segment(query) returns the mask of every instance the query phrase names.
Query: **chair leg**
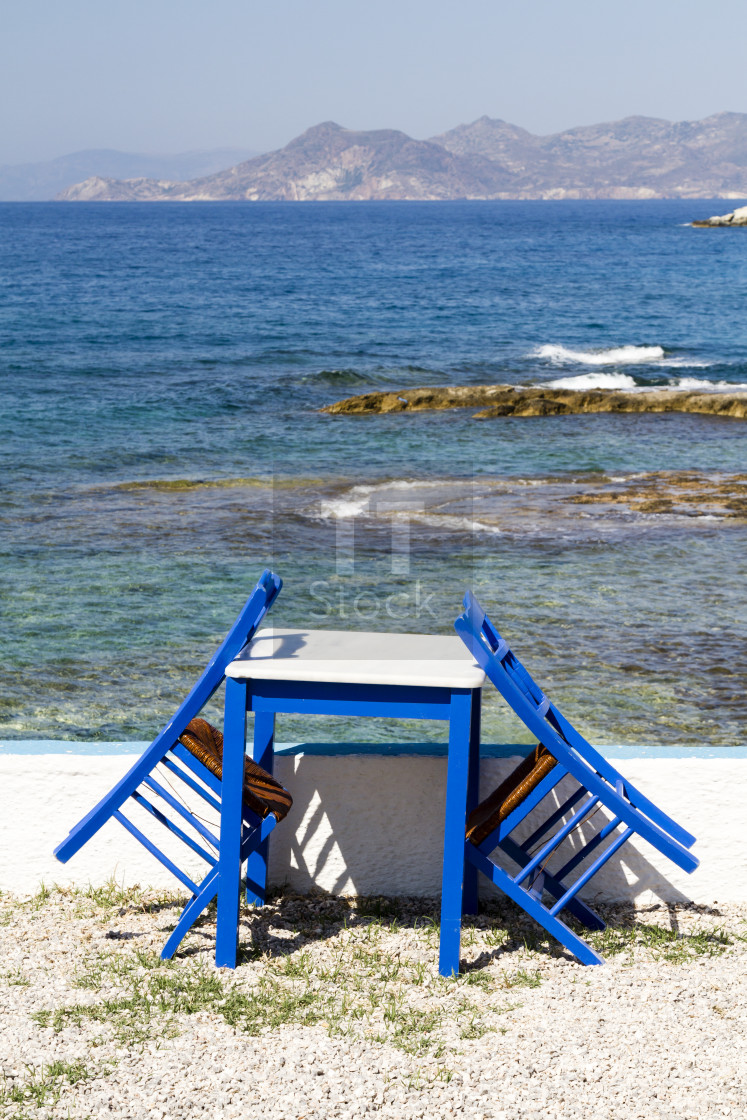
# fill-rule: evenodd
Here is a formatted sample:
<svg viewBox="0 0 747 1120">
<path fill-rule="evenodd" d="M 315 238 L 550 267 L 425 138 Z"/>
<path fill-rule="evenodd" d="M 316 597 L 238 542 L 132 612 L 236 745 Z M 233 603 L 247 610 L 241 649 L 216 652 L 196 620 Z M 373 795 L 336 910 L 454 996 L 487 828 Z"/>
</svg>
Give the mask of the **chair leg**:
<svg viewBox="0 0 747 1120">
<path fill-rule="evenodd" d="M 246 894 L 246 902 L 251 905 L 264 906 L 266 899 L 267 872 L 269 856 L 269 841 L 265 840 L 250 854 L 247 861 L 246 878 L 247 883 Z M 255 716 L 252 759 L 269 773 L 273 772 L 275 720 L 275 713 L 257 712 Z"/>
<path fill-rule="evenodd" d="M 599 931 L 606 928 L 606 922 L 580 899 L 573 897 L 567 904 L 566 908 L 586 929 Z M 500 843 L 500 847 L 505 851 L 508 856 L 522 868 L 528 863 L 531 857 L 523 848 L 509 837 L 505 837 Z M 544 887 L 556 900 L 561 898 L 566 892 L 567 888 L 557 879 L 548 872 L 544 871 Z"/>
<path fill-rule="evenodd" d="M 172 958 L 181 941 L 199 916 L 205 910 L 217 893 L 218 885 L 218 871 L 216 867 L 208 874 L 200 885 L 198 893 L 191 898 L 184 909 L 175 928 L 170 935 L 161 952 L 161 959 L 167 960 Z"/>
<path fill-rule="evenodd" d="M 466 812 L 468 816 L 477 805 L 479 800 L 480 740 L 481 698 L 480 690 L 474 690 L 472 698 L 469 745 L 469 762 Z M 477 915 L 479 903 L 478 870 L 470 863 L 465 861 L 464 870 L 464 881 L 462 901 L 462 915 Z"/>
<path fill-rule="evenodd" d="M 574 954 L 584 965 L 604 964 L 603 958 L 558 918 L 553 916 L 544 905 L 536 899 L 523 887 L 515 883 L 508 873 L 496 865 L 467 841 L 465 845 L 467 859 L 474 863 L 499 889 L 514 901 L 549 933 Z"/>
<path fill-rule="evenodd" d="M 218 866 L 218 905 L 216 943 L 216 966 L 235 968 L 237 954 L 240 882 L 241 872 L 242 794 L 244 766 L 247 692 L 247 683 L 228 678 L 226 682 L 225 699 L 223 771 L 221 787 L 221 809 L 220 852 Z"/>
<path fill-rule="evenodd" d="M 467 797 L 469 778 L 469 748 L 471 724 L 472 692 L 456 691 L 451 695 L 444 835 L 439 968 L 439 974 L 448 977 L 459 973 L 461 925 L 465 863 L 464 853 Z"/>
</svg>

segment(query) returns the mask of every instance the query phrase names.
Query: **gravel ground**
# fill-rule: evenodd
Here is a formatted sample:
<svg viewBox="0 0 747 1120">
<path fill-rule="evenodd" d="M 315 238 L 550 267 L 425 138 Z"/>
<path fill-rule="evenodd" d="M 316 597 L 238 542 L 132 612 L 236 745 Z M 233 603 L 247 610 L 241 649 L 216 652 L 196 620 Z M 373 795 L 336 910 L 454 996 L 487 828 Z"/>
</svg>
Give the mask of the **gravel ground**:
<svg viewBox="0 0 747 1120">
<path fill-rule="evenodd" d="M 350 899 L 282 894 L 261 911 L 247 910 L 242 919 L 242 962 L 234 974 L 211 966 L 215 916 L 209 914 L 186 939 L 174 963 L 159 962 L 158 953 L 183 899 L 111 886 L 101 890 L 41 892 L 35 899 L 0 898 L 0 1116 L 4 1118 L 235 1118 L 266 1112 L 281 1120 L 324 1120 L 365 1116 L 591 1120 L 747 1116 L 747 978 L 747 907 L 623 909 L 605 912 L 611 927 L 592 938 L 608 959 L 603 967 L 583 968 L 511 905 L 495 903 L 465 926 L 462 975 L 456 982 L 438 978 L 436 966 L 438 931 L 435 905 L 424 900 Z"/>
</svg>

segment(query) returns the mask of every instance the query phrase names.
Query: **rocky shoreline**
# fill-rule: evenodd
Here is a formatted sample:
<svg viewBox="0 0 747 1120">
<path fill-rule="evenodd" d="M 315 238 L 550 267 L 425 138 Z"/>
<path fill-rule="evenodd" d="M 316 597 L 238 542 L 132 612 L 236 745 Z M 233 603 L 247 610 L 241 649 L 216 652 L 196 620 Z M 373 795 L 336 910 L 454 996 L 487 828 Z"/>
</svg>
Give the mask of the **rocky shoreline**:
<svg viewBox="0 0 747 1120">
<path fill-rule="evenodd" d="M 353 415 L 467 408 L 478 408 L 473 418 L 481 420 L 510 416 L 524 417 L 592 413 L 664 413 L 679 412 L 747 419 L 747 391 L 723 392 L 694 392 L 678 390 L 627 391 L 621 390 L 578 390 L 543 387 L 521 387 L 499 384 L 495 385 L 424 387 L 385 392 L 372 392 L 344 399 L 324 407 L 321 411 L 334 415 Z"/>
<path fill-rule="evenodd" d="M 716 215 L 707 219 L 699 220 L 694 220 L 691 224 L 695 227 L 714 227 L 747 226 L 747 206 L 745 206 L 723 215 Z"/>
</svg>

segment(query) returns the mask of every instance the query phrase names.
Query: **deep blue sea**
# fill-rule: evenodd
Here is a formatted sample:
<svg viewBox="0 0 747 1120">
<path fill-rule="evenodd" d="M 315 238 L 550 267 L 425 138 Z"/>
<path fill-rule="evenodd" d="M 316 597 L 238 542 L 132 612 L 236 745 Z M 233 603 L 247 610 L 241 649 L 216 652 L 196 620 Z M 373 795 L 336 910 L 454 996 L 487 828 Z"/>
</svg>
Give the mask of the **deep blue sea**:
<svg viewBox="0 0 747 1120">
<path fill-rule="evenodd" d="M 553 699 L 596 743 L 730 744 L 745 743 L 747 619 L 747 421 L 679 414 L 562 416 L 475 421 L 471 411 L 330 417 L 320 407 L 364 390 L 475 383 L 725 387 L 747 385 L 747 230 L 693 230 L 686 222 L 733 205 L 702 201 L 245 204 L 0 204 L 0 307 L 2 647 L 0 739 L 149 739 L 175 708 L 242 604 L 263 567 L 272 565 L 286 580 L 273 620 L 281 625 L 450 633 L 465 589 L 473 586 L 498 625 Z M 342 721 L 281 720 L 280 738 L 423 739 L 423 726 L 380 722 L 353 729 Z M 485 737 L 491 742 L 529 740 L 492 695 L 486 704 Z"/>
</svg>

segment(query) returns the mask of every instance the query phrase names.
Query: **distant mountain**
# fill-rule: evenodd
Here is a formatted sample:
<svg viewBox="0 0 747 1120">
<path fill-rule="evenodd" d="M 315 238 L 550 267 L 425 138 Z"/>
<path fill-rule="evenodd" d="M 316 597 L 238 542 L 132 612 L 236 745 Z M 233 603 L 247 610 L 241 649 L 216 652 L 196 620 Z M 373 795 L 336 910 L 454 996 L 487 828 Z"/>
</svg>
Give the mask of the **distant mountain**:
<svg viewBox="0 0 747 1120">
<path fill-rule="evenodd" d="M 395 130 L 350 131 L 330 121 L 310 129 L 281 149 L 243 162 L 227 170 L 183 181 L 141 176 L 124 179 L 102 175 L 90 177 L 58 195 L 64 200 L 282 200 L 611 198 L 708 197 L 747 198 L 747 114 L 721 113 L 698 122 L 672 122 L 642 117 L 575 129 L 542 138 L 505 122 L 486 117 L 422 142 Z"/>
<path fill-rule="evenodd" d="M 479 155 L 467 157 L 452 153 L 438 143 L 414 140 L 401 131 L 389 130 L 358 132 L 348 130 L 330 121 L 307 130 L 281 150 L 254 158 L 228 170 L 188 182 L 157 182 L 147 179 L 116 181 L 108 179 L 89 180 L 65 191 L 60 197 L 70 200 L 196 200 L 243 199 L 247 200 L 434 199 L 490 196 L 499 182 L 509 191 L 512 175 L 503 176 L 495 163 Z"/>
<path fill-rule="evenodd" d="M 253 151 L 241 148 L 223 148 L 203 151 L 194 151 L 172 155 L 155 155 L 128 153 L 106 149 L 85 150 L 44 162 L 0 166 L 0 201 L 37 201 L 50 200 L 71 185 L 93 176 L 123 179 L 138 177 L 185 180 L 208 175 L 234 165 L 257 154 Z"/>
<path fill-rule="evenodd" d="M 484 117 L 432 139 L 447 149 L 462 156 L 477 155 L 503 165 L 521 179 L 523 197 L 747 197 L 747 115 L 724 112 L 696 122 L 673 122 L 634 115 L 621 121 L 577 128 L 540 138 L 505 122 Z"/>
</svg>

